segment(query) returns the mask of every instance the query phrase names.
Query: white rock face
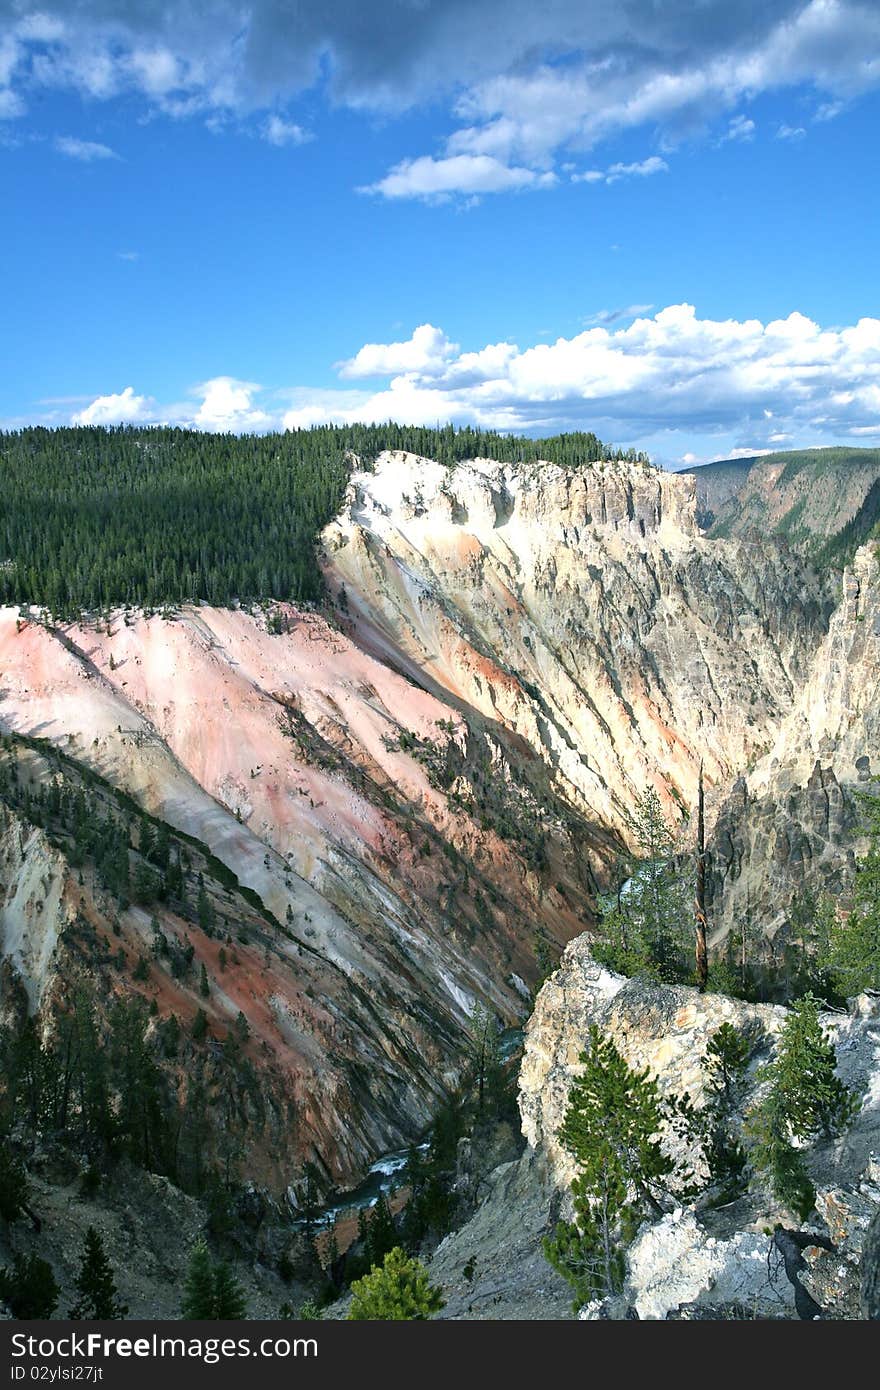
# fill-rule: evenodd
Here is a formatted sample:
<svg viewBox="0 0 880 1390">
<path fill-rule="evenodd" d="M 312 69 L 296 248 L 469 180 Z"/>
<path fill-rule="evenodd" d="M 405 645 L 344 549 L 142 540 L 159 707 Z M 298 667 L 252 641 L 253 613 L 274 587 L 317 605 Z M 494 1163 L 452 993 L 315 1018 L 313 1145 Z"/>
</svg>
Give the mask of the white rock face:
<svg viewBox="0 0 880 1390">
<path fill-rule="evenodd" d="M 9 960 L 27 993 L 30 1009 L 36 1009 L 52 982 L 55 951 L 60 933 L 74 916 L 73 904 L 67 898 L 68 872 L 64 859 L 50 844 L 42 830 L 25 826 L 11 817 L 0 837 L 0 882 L 4 896 L 0 908 L 0 959 Z"/>
<path fill-rule="evenodd" d="M 743 1231 L 728 1240 L 716 1240 L 703 1229 L 692 1212 L 677 1209 L 640 1233 L 628 1254 L 628 1294 L 641 1319 L 663 1319 L 686 1303 L 742 1304 L 757 1316 L 784 1317 L 794 1316 L 794 1288 L 775 1268 L 776 1261 L 770 1258 L 770 1239 L 765 1234 Z"/>
</svg>

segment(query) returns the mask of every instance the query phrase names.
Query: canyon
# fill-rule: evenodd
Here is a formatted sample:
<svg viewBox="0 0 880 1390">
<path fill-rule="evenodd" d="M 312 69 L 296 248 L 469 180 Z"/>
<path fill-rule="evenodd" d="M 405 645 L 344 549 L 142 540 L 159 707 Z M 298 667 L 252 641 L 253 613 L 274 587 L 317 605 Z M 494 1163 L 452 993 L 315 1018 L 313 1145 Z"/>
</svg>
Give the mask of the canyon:
<svg viewBox="0 0 880 1390">
<path fill-rule="evenodd" d="M 166 904 L 115 906 L 91 869 L 75 871 L 60 844 L 7 809 L 0 849 L 5 1020 L 36 1010 L 46 1022 L 74 977 L 87 976 L 105 992 L 138 994 L 187 1026 L 203 1007 L 215 1046 L 243 1013 L 260 1103 L 230 1104 L 222 1130 L 235 1133 L 242 1171 L 279 1194 L 293 1189 L 308 1162 L 326 1190 L 354 1184 L 377 1156 L 418 1138 L 463 1067 L 468 1021 L 477 1002 L 511 1025 L 527 1021 L 543 963 L 595 924 L 598 894 L 614 885 L 620 853 L 632 845 L 631 813 L 644 789 L 654 788 L 686 852 L 701 766 L 707 786 L 712 944 L 717 948 L 745 912 L 784 936 L 792 905 L 805 888 L 845 890 L 859 843 L 854 791 L 869 782 L 880 700 L 880 590 L 875 542 L 862 546 L 842 578 L 772 535 L 711 535 L 701 529 L 696 480 L 636 462 L 602 461 L 576 467 L 473 459 L 451 465 L 387 450 L 367 468 L 354 459 L 343 507 L 322 533 L 319 552 L 329 601 L 321 610 L 282 603 L 233 608 L 191 603 L 163 613 L 116 609 L 76 622 L 54 622 L 36 608 L 0 612 L 0 724 L 25 785 L 88 777 L 103 805 L 117 797 L 180 840 L 209 897 L 219 930 L 209 934 Z M 152 948 L 157 927 L 166 941 L 194 947 L 195 972 L 176 977 Z M 140 956 L 150 956 L 149 979 L 134 978 Z M 201 965 L 212 982 L 206 999 L 196 985 Z"/>
</svg>

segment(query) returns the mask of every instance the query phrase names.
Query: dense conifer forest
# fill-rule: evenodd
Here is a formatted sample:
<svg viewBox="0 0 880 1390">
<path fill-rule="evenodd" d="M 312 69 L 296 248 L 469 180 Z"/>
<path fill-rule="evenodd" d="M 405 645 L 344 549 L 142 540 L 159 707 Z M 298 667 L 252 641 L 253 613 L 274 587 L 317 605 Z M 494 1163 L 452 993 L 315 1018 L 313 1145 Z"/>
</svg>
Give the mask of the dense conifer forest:
<svg viewBox="0 0 880 1390">
<path fill-rule="evenodd" d="M 354 452 L 368 468 L 382 449 L 405 449 L 449 464 L 474 455 L 512 461 L 545 459 L 568 466 L 622 455 L 605 447 L 593 434 L 568 434 L 540 441 L 472 430 L 410 428 L 392 425 L 329 427 L 257 436 L 218 435 L 176 428 L 31 428 L 0 435 L 0 602 L 43 604 L 59 617 L 121 604 L 156 606 L 203 599 L 217 604 L 270 598 L 306 601 L 320 597 L 321 579 L 315 556 L 316 536 L 340 508 Z"/>
</svg>

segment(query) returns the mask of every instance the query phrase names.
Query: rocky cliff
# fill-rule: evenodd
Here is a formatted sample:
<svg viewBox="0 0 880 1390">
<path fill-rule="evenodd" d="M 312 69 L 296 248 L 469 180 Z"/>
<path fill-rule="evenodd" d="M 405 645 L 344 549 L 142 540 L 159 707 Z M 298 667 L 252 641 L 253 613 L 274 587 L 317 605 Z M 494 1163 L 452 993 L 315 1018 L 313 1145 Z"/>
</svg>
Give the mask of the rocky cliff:
<svg viewBox="0 0 880 1390">
<path fill-rule="evenodd" d="M 38 740 L 190 842 L 223 870 L 211 879 L 228 932 L 243 913 L 254 939 L 209 1010 L 216 1043 L 241 1009 L 250 1025 L 256 1067 L 270 1058 L 299 1117 L 289 1147 L 264 1166 L 276 1188 L 311 1158 L 329 1182 L 350 1182 L 374 1156 L 417 1135 L 460 1071 L 467 1019 L 479 999 L 510 1024 L 526 1015 L 539 961 L 592 923 L 595 892 L 611 878 L 637 795 L 652 785 L 684 835 L 702 762 L 718 820 L 710 879 L 717 941 L 762 881 L 783 906 L 817 863 L 842 884 L 852 868 L 850 782 L 865 775 L 878 704 L 876 559 L 861 551 L 838 604 L 835 586 L 796 554 L 769 541 L 707 538 L 698 530 L 694 480 L 636 463 L 609 462 L 573 467 L 473 460 L 448 467 L 407 454 L 387 453 L 352 474 L 344 508 L 322 535 L 322 564 L 334 606 L 321 615 L 277 603 L 254 611 L 193 605 L 169 614 L 115 611 L 84 622 L 52 625 L 39 613 L 0 612 L 0 726 Z M 0 922 L 7 980 L 20 979 L 33 1008 L 58 980 L 62 946 L 76 936 L 63 853 L 21 821 L 0 845 L 5 904 Z M 163 932 L 188 943 L 216 978 L 218 948 L 193 919 L 161 915 Z M 155 963 L 156 1003 L 189 1019 L 197 1006 L 191 985 L 169 982 Z M 116 923 L 130 968 L 144 945 L 149 914 L 127 905 Z M 57 773 L 41 753 L 31 775 L 46 786 Z M 111 925 L 111 904 L 95 901 L 95 921 Z"/>
<path fill-rule="evenodd" d="M 638 794 L 653 785 L 674 817 L 693 804 L 700 760 L 711 782 L 723 782 L 765 751 L 795 699 L 827 627 L 832 598 L 815 572 L 774 546 L 705 540 L 697 531 L 694 480 L 639 465 L 608 463 L 569 469 L 478 460 L 449 469 L 408 455 L 385 454 L 372 471 L 354 474 L 344 512 L 325 532 L 326 572 L 358 643 L 463 710 L 524 741 L 545 764 L 561 796 L 590 817 L 627 835 L 626 816 Z"/>
<path fill-rule="evenodd" d="M 844 895 L 853 878 L 855 854 L 863 848 L 856 792 L 870 788 L 878 771 L 875 752 L 880 724 L 880 549 L 876 542 L 862 547 L 844 573 L 838 603 L 806 677 L 769 750 L 736 783 L 719 813 L 712 842 L 709 894 L 717 940 L 733 923 L 747 923 L 772 936 L 789 924 L 793 902 L 806 891 Z"/>
</svg>

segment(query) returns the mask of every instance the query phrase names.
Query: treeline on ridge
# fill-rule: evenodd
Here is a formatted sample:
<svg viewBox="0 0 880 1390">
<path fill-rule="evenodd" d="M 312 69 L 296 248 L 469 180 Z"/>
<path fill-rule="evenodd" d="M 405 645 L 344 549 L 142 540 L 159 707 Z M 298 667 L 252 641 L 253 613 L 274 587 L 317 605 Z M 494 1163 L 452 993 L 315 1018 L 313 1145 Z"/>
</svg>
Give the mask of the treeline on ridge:
<svg viewBox="0 0 880 1390">
<path fill-rule="evenodd" d="M 471 429 L 433 429 L 385 424 L 318 427 L 275 434 L 238 436 L 167 427 L 35 427 L 0 434 L 0 602 L 41 605 L 60 618 L 120 605 L 151 607 L 200 600 L 221 604 L 265 600 L 313 601 L 321 596 L 321 578 L 315 552 L 317 535 L 341 507 L 354 452 L 368 468 L 383 449 L 403 449 L 449 464 L 475 455 L 509 462 L 545 460 L 567 466 L 616 458 L 646 462 L 645 456 L 609 449 L 591 433 L 574 433 L 536 440 Z"/>
</svg>

